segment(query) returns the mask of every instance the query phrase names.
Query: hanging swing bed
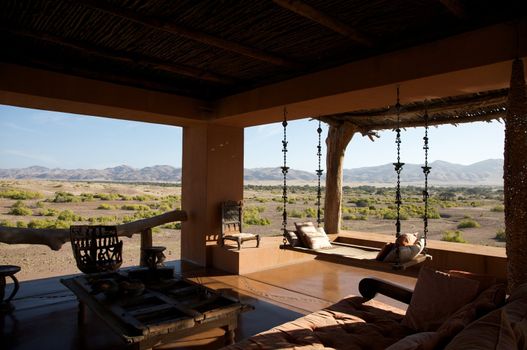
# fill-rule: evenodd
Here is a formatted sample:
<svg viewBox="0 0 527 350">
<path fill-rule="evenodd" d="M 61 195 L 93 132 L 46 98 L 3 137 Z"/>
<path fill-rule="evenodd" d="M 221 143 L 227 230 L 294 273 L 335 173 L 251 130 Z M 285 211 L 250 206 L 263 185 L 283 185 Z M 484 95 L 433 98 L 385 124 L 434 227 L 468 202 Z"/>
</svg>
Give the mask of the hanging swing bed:
<svg viewBox="0 0 527 350">
<path fill-rule="evenodd" d="M 428 229 L 428 201 L 429 197 L 428 186 L 428 178 L 431 168 L 428 164 L 429 139 L 428 134 L 428 112 L 424 113 L 425 134 L 423 138 L 424 144 L 425 161 L 422 167 L 424 178 L 423 200 L 424 204 L 423 226 L 423 234 L 421 238 L 416 234 L 401 233 L 401 211 L 402 199 L 400 181 L 400 176 L 404 165 L 401 161 L 400 154 L 401 139 L 399 89 L 397 89 L 397 101 L 396 105 L 397 119 L 396 135 L 397 157 L 397 162 L 393 164 L 397 175 L 395 202 L 397 211 L 396 222 L 396 243 L 388 243 L 381 249 L 372 247 L 335 242 L 330 242 L 321 226 L 322 221 L 321 214 L 321 179 L 323 172 L 321 168 L 321 157 L 322 153 L 321 138 L 322 129 L 320 120 L 317 130 L 318 136 L 317 154 L 318 160 L 318 168 L 316 172 L 318 180 L 317 191 L 317 228 L 311 222 L 295 223 L 295 231 L 288 230 L 288 217 L 287 212 L 288 196 L 287 175 L 289 168 L 287 164 L 287 112 L 284 108 L 282 152 L 283 152 L 283 166 L 281 167 L 283 176 L 283 214 L 282 227 L 284 239 L 281 248 L 317 255 L 317 259 L 381 270 L 397 270 L 401 271 L 422 263 L 433 258 L 427 252 L 426 246 Z"/>
</svg>

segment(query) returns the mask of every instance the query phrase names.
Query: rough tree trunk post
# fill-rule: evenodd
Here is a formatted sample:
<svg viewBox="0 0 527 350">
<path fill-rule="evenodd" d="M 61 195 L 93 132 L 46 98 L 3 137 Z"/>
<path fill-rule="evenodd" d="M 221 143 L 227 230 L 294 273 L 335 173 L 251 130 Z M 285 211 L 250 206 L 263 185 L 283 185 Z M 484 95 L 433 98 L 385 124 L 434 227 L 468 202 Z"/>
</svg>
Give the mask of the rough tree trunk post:
<svg viewBox="0 0 527 350">
<path fill-rule="evenodd" d="M 143 249 L 152 247 L 153 242 L 152 235 L 152 228 L 148 228 L 141 231 L 141 236 L 140 249 L 141 247 L 140 256 L 140 266 L 144 267 L 149 266 L 147 265 L 145 253 Z"/>
<path fill-rule="evenodd" d="M 504 194 L 506 237 L 506 251 L 508 259 L 508 286 L 510 291 L 522 283 L 527 282 L 527 156 L 527 93 L 522 60 L 516 59 L 513 63 L 509 95 L 507 116 L 505 122 L 504 178 Z"/>
<path fill-rule="evenodd" d="M 339 233 L 340 229 L 342 193 L 343 171 L 343 163 L 346 147 L 351 140 L 355 132 L 358 130 L 356 126 L 348 122 L 330 125 L 326 141 L 327 147 L 326 167 L 327 171 L 326 175 L 325 196 L 324 219 L 324 228 L 326 232 L 332 234 Z"/>
</svg>

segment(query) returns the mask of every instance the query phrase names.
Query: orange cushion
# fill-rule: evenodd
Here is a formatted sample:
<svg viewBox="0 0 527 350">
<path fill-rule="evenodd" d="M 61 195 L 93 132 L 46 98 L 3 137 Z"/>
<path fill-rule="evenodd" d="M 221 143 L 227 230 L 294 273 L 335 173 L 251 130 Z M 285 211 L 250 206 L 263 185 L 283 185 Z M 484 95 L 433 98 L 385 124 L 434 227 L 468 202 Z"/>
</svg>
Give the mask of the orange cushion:
<svg viewBox="0 0 527 350">
<path fill-rule="evenodd" d="M 479 282 L 474 280 L 452 276 L 451 275 L 423 267 L 420 272 L 418 278 L 409 307 L 402 323 L 406 326 L 418 332 L 431 331 L 437 330 L 442 323 L 452 314 L 460 308 L 470 302 L 476 297 L 479 285 Z"/>
<path fill-rule="evenodd" d="M 397 238 L 395 243 L 400 245 L 401 246 L 410 246 L 415 244 L 417 240 L 418 233 L 403 233 Z"/>
<path fill-rule="evenodd" d="M 485 349 L 506 350 L 517 349 L 517 343 L 514 332 L 512 328 L 506 313 L 503 309 L 498 309 L 472 323 L 468 326 L 455 337 L 452 340 L 445 348 L 445 350 L 472 349 Z"/>
</svg>

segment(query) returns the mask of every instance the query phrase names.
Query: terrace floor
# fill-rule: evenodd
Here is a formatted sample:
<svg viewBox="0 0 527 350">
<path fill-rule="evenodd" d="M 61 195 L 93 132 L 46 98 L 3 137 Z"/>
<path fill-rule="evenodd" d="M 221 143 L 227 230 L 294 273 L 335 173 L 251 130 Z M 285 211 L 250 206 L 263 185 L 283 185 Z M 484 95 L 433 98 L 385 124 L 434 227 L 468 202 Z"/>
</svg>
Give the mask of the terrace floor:
<svg viewBox="0 0 527 350">
<path fill-rule="evenodd" d="M 378 277 L 412 288 L 415 284 L 415 278 L 391 273 L 365 269 L 322 261 L 311 261 L 244 275 L 231 275 L 218 270 L 205 269 L 182 261 L 171 262 L 178 274 L 195 280 L 211 288 L 225 290 L 238 296 L 242 302 L 254 306 L 255 310 L 243 313 L 240 317 L 236 337 L 237 341 L 332 304 L 347 295 L 358 294 L 358 282 L 365 277 Z M 128 346 L 95 315 L 88 312 L 86 326 L 80 331 L 77 326 L 77 302 L 73 294 L 59 282 L 60 277 L 22 282 L 20 290 L 14 302 L 16 309 L 11 315 L 0 315 L 0 343 L 5 350 L 46 349 L 124 349 Z M 158 347 L 164 349 L 217 349 L 223 345 L 222 330 L 216 330 Z M 387 298 L 379 297 L 381 301 L 403 308 L 404 305 Z"/>
</svg>

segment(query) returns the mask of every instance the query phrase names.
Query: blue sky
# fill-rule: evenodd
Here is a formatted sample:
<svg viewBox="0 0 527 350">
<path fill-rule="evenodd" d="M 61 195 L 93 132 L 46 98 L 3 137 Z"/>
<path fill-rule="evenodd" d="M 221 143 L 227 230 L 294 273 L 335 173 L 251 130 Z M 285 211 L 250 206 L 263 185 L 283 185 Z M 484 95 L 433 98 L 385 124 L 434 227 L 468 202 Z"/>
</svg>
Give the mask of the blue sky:
<svg viewBox="0 0 527 350">
<path fill-rule="evenodd" d="M 0 106 L 0 168 L 19 168 L 34 165 L 72 169 L 77 168 L 93 168 L 100 169 L 125 164 L 136 168 L 164 164 L 181 167 L 182 129 L 177 127 L 84 116 L 4 106 Z M 503 124 L 494 122 L 466 124 L 456 127 L 448 125 L 430 128 L 430 160 L 444 160 L 455 163 L 468 164 L 491 158 L 503 158 Z M 282 127 L 279 123 L 245 129 L 245 168 L 281 166 L 282 160 L 281 145 Z M 356 134 L 347 149 L 344 168 L 352 168 L 392 163 L 395 157 L 394 133 L 386 130 L 375 142 Z M 291 168 L 314 171 L 316 167 L 317 121 L 299 120 L 289 122 L 288 133 L 289 146 L 288 159 Z M 403 131 L 402 161 L 408 163 L 421 163 L 423 157 L 422 144 L 423 128 Z M 325 150 L 324 140 L 328 127 L 323 125 L 323 145 Z"/>
</svg>

